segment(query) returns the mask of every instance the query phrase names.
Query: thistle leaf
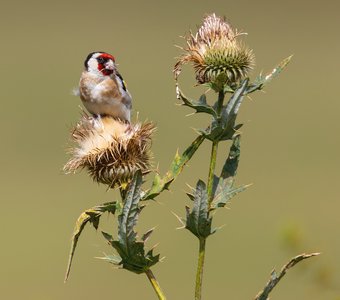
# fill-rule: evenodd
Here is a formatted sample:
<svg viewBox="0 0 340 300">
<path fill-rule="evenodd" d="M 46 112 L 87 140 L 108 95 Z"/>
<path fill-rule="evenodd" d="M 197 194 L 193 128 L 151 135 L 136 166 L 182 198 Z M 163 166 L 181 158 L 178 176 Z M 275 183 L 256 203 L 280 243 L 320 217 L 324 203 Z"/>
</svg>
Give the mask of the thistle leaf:
<svg viewBox="0 0 340 300">
<path fill-rule="evenodd" d="M 211 141 L 222 140 L 220 139 L 223 134 L 223 128 L 219 126 L 218 127 L 214 127 L 214 121 L 211 126 L 210 126 L 206 129 L 200 129 L 198 130 L 202 135 L 205 138 Z"/>
<path fill-rule="evenodd" d="M 235 121 L 241 104 L 243 100 L 245 91 L 248 85 L 249 79 L 247 78 L 242 81 L 242 82 L 240 86 L 234 93 L 231 97 L 226 106 L 223 107 L 222 112 L 222 126 L 224 130 L 224 132 L 233 131 L 235 125 Z"/>
<path fill-rule="evenodd" d="M 169 188 L 170 184 L 174 181 L 181 172 L 186 164 L 190 160 L 205 138 L 203 135 L 199 135 L 185 151 L 180 156 L 177 152 L 174 159 L 172 162 L 168 171 L 163 178 L 158 175 L 158 174 L 154 177 L 151 188 L 147 191 L 141 200 L 143 201 L 153 199 L 159 195 L 163 191 Z"/>
<path fill-rule="evenodd" d="M 239 161 L 240 153 L 240 136 L 236 136 L 233 141 L 233 144 L 231 145 L 228 157 L 222 169 L 220 177 L 214 176 L 213 193 L 213 199 L 211 203 L 210 209 L 213 210 L 219 207 L 224 207 L 230 199 L 251 185 L 243 185 L 239 187 L 234 188 L 234 179 L 236 175 Z"/>
<path fill-rule="evenodd" d="M 198 101 L 192 100 L 187 98 L 177 86 L 176 88 L 177 98 L 183 102 L 182 105 L 187 106 L 193 109 L 198 113 L 206 113 L 211 115 L 215 118 L 217 118 L 217 114 L 213 107 L 208 104 L 207 103 L 205 94 L 201 95 L 201 96 Z"/>
<path fill-rule="evenodd" d="M 280 74 L 290 61 L 292 57 L 292 55 L 286 58 L 274 68 L 271 72 L 264 76 L 261 74 L 255 79 L 254 83 L 250 85 L 247 89 L 246 94 L 249 94 L 257 90 L 261 90 L 268 83 Z"/>
<path fill-rule="evenodd" d="M 222 169 L 221 174 L 221 178 L 225 179 L 232 178 L 236 176 L 238 166 L 240 157 L 240 135 L 239 135 L 234 138 L 234 139 L 232 144 L 230 148 L 228 157 Z"/>
<path fill-rule="evenodd" d="M 201 238 L 205 238 L 214 233 L 211 229 L 212 218 L 208 214 L 208 198 L 206 186 L 203 181 L 199 180 L 197 183 L 196 188 L 194 194 L 194 203 L 191 212 L 189 207 L 186 207 L 186 228 L 193 233 L 196 237 Z"/>
<path fill-rule="evenodd" d="M 153 232 L 154 230 L 154 228 L 153 228 L 149 230 L 144 234 L 143 235 L 141 239 L 144 243 L 147 241 Z"/>
<path fill-rule="evenodd" d="M 277 273 L 274 269 L 272 272 L 270 278 L 266 285 L 262 291 L 258 293 L 254 300 L 265 300 L 269 299 L 269 295 L 270 293 L 279 282 L 285 275 L 288 270 L 303 260 L 310 258 L 314 256 L 317 256 L 321 253 L 313 253 L 309 254 L 302 254 L 292 258 L 287 264 L 282 267 L 281 271 Z"/>
<path fill-rule="evenodd" d="M 223 185 L 228 185 L 224 182 L 226 181 L 223 181 L 219 182 L 218 188 L 211 204 L 211 210 L 215 209 L 219 207 L 224 207 L 228 201 L 239 193 L 243 191 L 249 187 L 251 185 L 243 185 L 239 187 L 235 188 L 227 188 Z"/>
<path fill-rule="evenodd" d="M 223 105 L 221 116 L 217 119 L 213 119 L 212 123 L 207 129 L 198 131 L 207 139 L 214 141 L 218 141 L 229 140 L 233 138 L 236 132 L 243 124 L 235 125 L 236 119 L 239 109 L 244 98 L 245 92 L 247 88 L 249 81 L 248 77 L 242 81 L 240 85 L 235 91 L 228 102 L 224 107 Z M 217 106 L 217 102 L 216 102 L 214 106 Z"/>
<path fill-rule="evenodd" d="M 85 211 L 81 214 L 77 220 L 72 237 L 71 250 L 70 249 L 69 259 L 66 272 L 64 281 L 66 282 L 69 276 L 74 255 L 79 238 L 81 234 L 87 223 L 91 223 L 95 229 L 98 229 L 100 217 L 106 212 L 113 214 L 115 214 L 117 202 L 109 202 L 98 206 L 93 207 Z"/>
<path fill-rule="evenodd" d="M 142 177 L 141 172 L 136 172 L 131 183 L 130 183 L 124 200 L 124 204 L 122 213 L 118 217 L 118 239 L 121 245 L 124 247 L 125 251 L 128 251 L 130 243 L 133 243 L 136 239 L 136 234 L 134 231 L 134 226 L 136 225 L 138 217 L 142 208 L 139 205 L 140 197 L 141 193 Z"/>
<path fill-rule="evenodd" d="M 134 230 L 140 213 L 143 207 L 139 205 L 141 198 L 142 173 L 139 170 L 134 176 L 127 190 L 122 212 L 118 217 L 118 239 L 114 240 L 111 235 L 103 232 L 103 235 L 117 252 L 120 258 L 119 264 L 124 268 L 133 272 L 139 274 L 144 272 L 159 261 L 159 255 L 154 256 L 152 249 L 145 254 L 144 246 L 146 241 L 150 236 L 153 230 L 149 230 L 146 234 L 144 234 L 141 241 L 137 241 L 137 234 Z M 106 258 L 110 262 L 114 263 L 118 261 L 116 255 L 113 262 Z"/>
<path fill-rule="evenodd" d="M 121 263 L 121 258 L 119 256 L 115 255 L 106 255 L 103 257 L 97 257 L 97 258 L 108 262 L 117 266 L 119 266 Z"/>
</svg>

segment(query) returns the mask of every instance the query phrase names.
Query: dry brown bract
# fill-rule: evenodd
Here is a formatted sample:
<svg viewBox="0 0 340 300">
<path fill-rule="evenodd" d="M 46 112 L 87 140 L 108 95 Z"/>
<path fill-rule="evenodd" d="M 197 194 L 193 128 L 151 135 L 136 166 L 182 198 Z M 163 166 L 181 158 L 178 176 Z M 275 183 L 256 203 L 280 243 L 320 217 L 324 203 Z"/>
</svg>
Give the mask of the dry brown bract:
<svg viewBox="0 0 340 300">
<path fill-rule="evenodd" d="M 151 136 L 155 129 L 154 125 L 150 122 L 133 124 L 124 123 L 110 117 L 103 117 L 95 118 L 84 114 L 81 119 L 72 132 L 72 138 L 76 145 L 71 150 L 72 157 L 63 168 L 66 173 L 73 173 L 80 169 L 86 168 L 93 180 L 108 185 L 112 187 L 126 183 L 131 179 L 134 173 L 138 170 L 145 172 L 149 171 L 150 164 L 150 158 Z"/>
</svg>

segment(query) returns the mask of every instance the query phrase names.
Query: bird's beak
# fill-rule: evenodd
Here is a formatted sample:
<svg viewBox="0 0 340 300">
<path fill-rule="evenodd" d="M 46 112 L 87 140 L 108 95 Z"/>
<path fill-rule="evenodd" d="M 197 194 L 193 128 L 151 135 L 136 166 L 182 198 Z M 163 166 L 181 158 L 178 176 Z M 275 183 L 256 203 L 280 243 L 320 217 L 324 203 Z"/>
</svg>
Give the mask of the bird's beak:
<svg viewBox="0 0 340 300">
<path fill-rule="evenodd" d="M 114 65 L 113 61 L 109 60 L 105 65 L 105 69 L 108 70 L 114 71 L 113 70 L 115 69 L 115 65 Z"/>
</svg>

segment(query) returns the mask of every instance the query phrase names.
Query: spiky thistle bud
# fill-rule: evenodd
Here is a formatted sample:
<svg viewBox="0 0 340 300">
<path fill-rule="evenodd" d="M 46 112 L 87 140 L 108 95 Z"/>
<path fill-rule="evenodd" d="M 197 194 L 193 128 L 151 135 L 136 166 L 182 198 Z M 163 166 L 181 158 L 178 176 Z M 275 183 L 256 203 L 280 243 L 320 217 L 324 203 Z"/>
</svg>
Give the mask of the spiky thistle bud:
<svg viewBox="0 0 340 300">
<path fill-rule="evenodd" d="M 252 50 L 247 48 L 236 39 L 242 34 L 235 31 L 226 20 L 216 16 L 214 13 L 204 18 L 203 23 L 196 34 L 191 33 L 186 38 L 187 47 L 181 48 L 185 53 L 179 59 L 174 68 L 175 79 L 177 80 L 183 65 L 188 63 L 192 63 L 196 74 L 196 79 L 199 84 L 209 83 L 221 86 L 225 84 L 231 85 L 246 76 L 249 71 L 253 68 L 254 62 L 254 55 Z"/>
<path fill-rule="evenodd" d="M 107 184 L 111 187 L 128 183 L 138 169 L 144 173 L 149 171 L 150 163 L 150 156 L 151 136 L 155 129 L 154 125 L 151 122 L 132 124 L 123 123 L 110 117 L 103 117 L 95 118 L 84 114 L 81 119 L 72 132 L 72 138 L 76 145 L 71 150 L 72 157 L 63 168 L 66 173 L 73 173 L 79 169 L 86 169 L 92 178 L 99 183 Z"/>
</svg>

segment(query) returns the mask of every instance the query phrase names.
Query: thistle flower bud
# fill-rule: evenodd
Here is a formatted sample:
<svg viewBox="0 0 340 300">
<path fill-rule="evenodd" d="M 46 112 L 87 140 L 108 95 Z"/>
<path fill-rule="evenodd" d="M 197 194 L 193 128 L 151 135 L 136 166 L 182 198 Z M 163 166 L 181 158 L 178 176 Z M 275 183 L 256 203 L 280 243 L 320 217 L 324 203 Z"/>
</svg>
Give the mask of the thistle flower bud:
<svg viewBox="0 0 340 300">
<path fill-rule="evenodd" d="M 177 80 L 183 65 L 188 63 L 192 63 L 196 74 L 196 79 L 199 84 L 210 83 L 217 85 L 221 87 L 225 84 L 231 85 L 238 82 L 247 75 L 248 72 L 253 68 L 254 62 L 253 50 L 247 48 L 236 39 L 242 34 L 234 30 L 229 23 L 225 20 L 213 14 L 205 17 L 202 25 L 196 34 L 191 33 L 186 39 L 187 47 L 181 48 L 185 53 L 179 59 L 174 68 L 175 79 Z"/>
<path fill-rule="evenodd" d="M 150 166 L 150 156 L 151 136 L 155 129 L 154 125 L 148 122 L 144 123 L 130 124 L 121 122 L 110 117 L 105 117 L 95 118 L 84 114 L 81 119 L 72 132 L 72 138 L 76 145 L 71 150 L 72 157 L 63 168 L 66 173 L 74 173 L 79 169 L 86 169 L 93 180 L 113 187 L 127 183 L 138 169 L 144 173 L 147 172 Z"/>
</svg>

